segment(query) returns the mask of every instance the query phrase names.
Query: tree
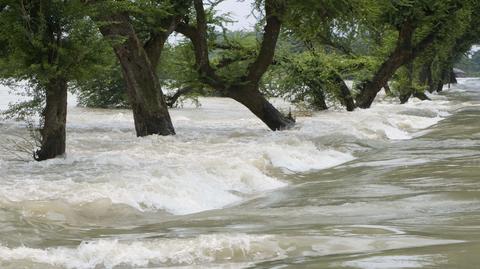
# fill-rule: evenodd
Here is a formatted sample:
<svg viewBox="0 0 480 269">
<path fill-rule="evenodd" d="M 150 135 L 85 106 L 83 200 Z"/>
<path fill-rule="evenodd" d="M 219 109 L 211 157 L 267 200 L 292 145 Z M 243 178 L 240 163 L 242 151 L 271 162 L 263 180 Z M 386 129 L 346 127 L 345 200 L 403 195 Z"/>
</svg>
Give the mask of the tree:
<svg viewBox="0 0 480 269">
<path fill-rule="evenodd" d="M 34 158 L 39 161 L 54 158 L 65 153 L 66 139 L 67 91 L 70 82 L 83 79 L 93 74 L 89 70 L 99 62 L 94 55 L 105 46 L 99 37 L 92 22 L 85 17 L 79 2 L 75 1 L 31 0 L 14 1 L 10 0 L 1 0 L 0 5 L 0 43 L 4 44 L 0 59 L 0 74 L 1 78 L 23 82 L 30 86 L 35 99 L 30 104 L 15 106 L 20 109 L 33 106 L 42 106 L 40 132 L 41 136 L 40 147 L 34 154 Z"/>
<path fill-rule="evenodd" d="M 282 21 L 282 17 L 285 12 L 285 6 L 283 1 L 269 0 L 265 0 L 264 11 L 265 9 L 265 23 L 263 36 L 260 45 L 260 49 L 256 52 L 254 57 L 249 57 L 247 61 L 243 59 L 238 60 L 226 58 L 218 60 L 219 65 L 213 66 L 209 57 L 211 49 L 209 42 L 208 20 L 202 0 L 194 0 L 194 4 L 196 19 L 196 25 L 191 24 L 187 21 L 183 21 L 178 25 L 176 30 L 191 40 L 194 49 L 196 65 L 201 81 L 212 88 L 226 96 L 232 98 L 245 106 L 261 120 L 272 130 L 281 130 L 289 128 L 294 125 L 294 120 L 284 115 L 275 108 L 265 97 L 259 90 L 260 83 L 263 76 L 267 71 L 272 63 L 274 58 L 275 49 L 281 29 Z M 245 71 L 238 72 L 238 68 L 235 75 L 228 71 L 228 67 L 235 63 L 248 62 Z M 224 44 L 220 44 L 215 48 L 227 48 L 227 51 L 238 49 L 228 44 L 228 39 Z"/>
<path fill-rule="evenodd" d="M 417 1 L 407 0 L 399 1 L 374 1 L 374 4 L 382 8 L 383 12 L 376 19 L 376 23 L 386 24 L 395 29 L 398 34 L 397 40 L 394 48 L 377 69 L 371 78 L 364 80 L 357 84 L 357 89 L 359 92 L 356 98 L 357 107 L 366 108 L 370 107 L 377 94 L 400 67 L 412 61 L 436 41 L 444 35 L 451 19 L 462 7 L 462 1 L 456 0 L 444 0 L 440 1 L 432 0 Z"/>
<path fill-rule="evenodd" d="M 188 9 L 189 1 L 166 1 L 139 1 L 135 2 L 121 1 L 115 1 L 95 2 L 93 5 L 97 11 L 92 16 L 97 23 L 103 36 L 109 40 L 122 67 L 122 71 L 134 116 L 135 126 L 137 136 L 145 136 L 153 134 L 166 135 L 176 134 L 168 111 L 166 102 L 156 71 L 166 41 Z"/>
</svg>

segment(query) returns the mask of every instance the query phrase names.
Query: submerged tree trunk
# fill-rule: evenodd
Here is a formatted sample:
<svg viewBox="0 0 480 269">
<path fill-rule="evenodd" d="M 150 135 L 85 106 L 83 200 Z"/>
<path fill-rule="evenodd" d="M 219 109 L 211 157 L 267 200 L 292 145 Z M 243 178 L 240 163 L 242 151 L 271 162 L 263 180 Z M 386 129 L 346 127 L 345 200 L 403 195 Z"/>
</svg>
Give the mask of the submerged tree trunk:
<svg viewBox="0 0 480 269">
<path fill-rule="evenodd" d="M 116 55 L 120 62 L 132 108 L 135 122 L 135 127 L 137 136 L 145 136 L 154 134 L 163 135 L 174 135 L 175 131 L 168 111 L 166 102 L 157 76 L 153 66 L 145 50 L 137 36 L 130 21 L 128 14 L 115 14 L 101 18 L 111 24 L 103 24 L 100 28 L 101 33 L 106 37 L 114 39 L 113 47 Z M 119 37 L 124 42 L 118 42 Z"/>
<path fill-rule="evenodd" d="M 314 92 L 313 101 L 311 102 L 314 108 L 318 110 L 328 110 L 328 107 L 326 103 L 326 99 L 325 95 L 324 90 L 318 87 L 316 88 L 314 88 Z"/>
<path fill-rule="evenodd" d="M 438 80 L 434 84 L 434 91 L 438 92 L 442 92 L 443 90 L 444 85 L 450 81 L 450 68 L 445 66 L 445 64 L 443 64 L 443 65 L 440 70 L 441 70 L 439 76 Z"/>
<path fill-rule="evenodd" d="M 438 93 L 443 91 L 444 83 L 442 79 L 441 79 L 437 82 L 436 86 L 435 91 L 438 92 Z"/>
<path fill-rule="evenodd" d="M 431 100 L 425 93 L 421 92 L 422 93 L 416 92 L 413 95 L 414 97 L 423 101 L 430 100 Z"/>
<path fill-rule="evenodd" d="M 342 105 L 346 107 L 347 111 L 354 111 L 356 107 L 354 99 L 349 88 L 346 84 L 344 80 L 337 74 L 335 74 L 332 78 L 334 83 L 339 87 L 339 92 L 338 97 Z"/>
<path fill-rule="evenodd" d="M 231 98 L 242 104 L 246 107 L 261 120 L 272 130 L 274 131 L 287 129 L 293 126 L 296 122 L 290 117 L 284 115 L 273 106 L 263 95 L 258 89 L 258 87 L 252 86 L 245 86 L 241 87 L 233 87 L 228 90 L 227 95 Z"/>
<path fill-rule="evenodd" d="M 386 85 L 388 81 L 395 73 L 397 69 L 415 59 L 416 57 L 433 43 L 437 37 L 439 31 L 433 31 L 426 36 L 415 45 L 413 43 L 413 38 L 415 27 L 411 20 L 405 20 L 399 30 L 399 35 L 397 41 L 396 47 L 394 50 L 376 72 L 371 80 L 365 81 L 359 85 L 360 93 L 357 95 L 356 100 L 357 106 L 361 108 L 369 108 L 373 102 L 378 92 Z"/>
<path fill-rule="evenodd" d="M 358 107 L 363 108 L 369 108 L 373 102 L 377 95 L 380 90 L 387 85 L 388 81 L 395 73 L 410 57 L 409 51 L 402 47 L 397 47 L 393 53 L 389 57 L 380 67 L 377 72 L 371 80 L 365 81 L 360 85 L 360 91 L 356 98 L 356 103 Z"/>
<path fill-rule="evenodd" d="M 64 154 L 66 147 L 66 127 L 67 105 L 67 80 L 63 78 L 54 78 L 49 81 L 46 86 L 46 106 L 42 113 L 44 123 L 42 129 L 40 130 L 41 138 L 41 147 L 34 154 L 34 160 L 41 161 L 51 159 Z"/>
<path fill-rule="evenodd" d="M 428 92 L 432 93 L 435 91 L 434 80 L 433 82 L 432 70 L 433 60 L 434 59 L 430 60 L 421 67 L 421 70 L 419 76 L 419 83 L 426 88 Z"/>
<path fill-rule="evenodd" d="M 455 72 L 454 72 L 453 68 L 448 68 L 450 69 L 449 72 L 449 84 L 456 84 L 458 83 Z"/>
<path fill-rule="evenodd" d="M 399 98 L 402 105 L 403 104 L 407 103 L 411 96 L 415 93 L 416 89 L 414 87 L 414 82 L 413 84 L 414 77 L 413 73 L 414 71 L 414 67 L 413 63 L 409 63 L 406 67 L 407 73 L 408 84 L 405 89 L 400 89 L 400 94 Z"/>
<path fill-rule="evenodd" d="M 392 94 L 393 94 L 389 85 L 388 86 L 388 81 L 384 86 L 384 88 L 383 86 L 386 95 L 388 96 L 392 96 Z"/>
</svg>

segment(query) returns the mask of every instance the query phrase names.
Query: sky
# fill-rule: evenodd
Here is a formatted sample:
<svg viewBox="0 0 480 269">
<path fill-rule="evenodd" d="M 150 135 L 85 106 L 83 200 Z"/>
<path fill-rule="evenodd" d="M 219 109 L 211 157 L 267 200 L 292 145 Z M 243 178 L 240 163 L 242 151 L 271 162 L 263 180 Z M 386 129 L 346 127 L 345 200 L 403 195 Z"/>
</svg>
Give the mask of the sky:
<svg viewBox="0 0 480 269">
<path fill-rule="evenodd" d="M 217 6 L 217 10 L 222 13 L 226 13 L 230 12 L 232 17 L 236 22 L 232 24 L 227 25 L 229 29 L 234 30 L 238 30 L 253 29 L 256 21 L 254 17 L 251 15 L 252 7 L 253 0 L 226 0 Z"/>
</svg>

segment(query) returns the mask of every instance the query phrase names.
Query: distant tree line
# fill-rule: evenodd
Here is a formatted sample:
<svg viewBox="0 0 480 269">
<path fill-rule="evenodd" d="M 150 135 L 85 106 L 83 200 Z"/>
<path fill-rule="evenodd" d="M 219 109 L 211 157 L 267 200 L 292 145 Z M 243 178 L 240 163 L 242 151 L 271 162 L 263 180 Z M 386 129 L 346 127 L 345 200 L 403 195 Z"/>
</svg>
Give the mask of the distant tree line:
<svg viewBox="0 0 480 269">
<path fill-rule="evenodd" d="M 138 0 L 134 1 L 118 0 L 0 0 L 0 77 L 3 83 L 26 83 L 32 98 L 26 102 L 14 105 L 9 110 L 10 115 L 23 115 L 38 111 L 42 118 L 40 125 L 41 145 L 33 157 L 39 161 L 54 158 L 65 153 L 66 135 L 67 94 L 69 90 L 76 92 L 82 105 L 100 107 L 128 107 L 132 109 L 137 136 L 176 134 L 168 111 L 182 98 L 213 95 L 232 98 L 247 108 L 273 131 L 289 130 L 295 123 L 293 117 L 282 112 L 269 102 L 268 97 L 281 97 L 295 103 L 302 103 L 314 110 L 323 110 L 336 103 L 349 111 L 369 108 L 382 88 L 403 103 L 412 98 L 429 99 L 425 92 L 441 92 L 443 85 L 453 81 L 453 65 L 459 62 L 467 65 L 465 57 L 473 45 L 480 42 L 480 1 L 474 0 L 257 0 L 252 7 L 259 15 L 257 26 L 253 32 L 231 31 L 225 26 L 232 21 L 216 11 L 216 6 L 224 0 Z M 346 80 L 354 80 L 353 90 L 346 85 Z M 471 62 L 478 61 L 478 53 L 469 58 Z M 176 42 L 167 42 L 172 35 L 177 35 Z"/>
</svg>

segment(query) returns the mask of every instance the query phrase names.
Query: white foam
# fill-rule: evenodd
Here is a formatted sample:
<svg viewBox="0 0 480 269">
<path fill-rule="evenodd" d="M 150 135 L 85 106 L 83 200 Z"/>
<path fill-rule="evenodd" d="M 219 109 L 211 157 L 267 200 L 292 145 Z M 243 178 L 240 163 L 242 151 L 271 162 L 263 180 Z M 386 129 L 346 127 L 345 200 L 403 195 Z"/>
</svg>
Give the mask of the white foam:
<svg viewBox="0 0 480 269">
<path fill-rule="evenodd" d="M 265 154 L 268 160 L 269 159 L 273 166 L 284 168 L 296 172 L 305 172 L 313 169 L 318 170 L 329 168 L 355 159 L 351 154 L 329 149 L 320 150 L 311 142 L 297 140 L 294 145 L 287 143 L 282 146 L 275 144 L 266 146 Z"/>
<path fill-rule="evenodd" d="M 170 110 L 178 134 L 174 137 L 159 137 L 135 138 L 133 131 L 133 118 L 130 111 L 75 108 L 70 107 L 68 117 L 67 157 L 39 163 L 15 164 L 2 160 L 0 166 L 9 166 L 8 172 L 3 174 L 0 189 L 0 203 L 12 203 L 26 201 L 58 200 L 79 205 L 105 199 L 114 204 L 125 204 L 142 211 L 164 210 L 174 214 L 186 214 L 221 208 L 243 201 L 246 197 L 283 187 L 288 183 L 280 172 L 306 172 L 330 168 L 353 160 L 358 146 L 345 145 L 339 142 L 333 144 L 322 138 L 330 136 L 355 136 L 355 141 L 412 139 L 422 129 L 429 127 L 447 116 L 454 105 L 442 96 L 434 95 L 431 102 L 420 102 L 415 100 L 405 105 L 400 105 L 395 101 L 380 98 L 371 109 L 351 112 L 333 110 L 319 113 L 309 118 L 299 118 L 297 126 L 294 130 L 272 133 L 244 107 L 232 100 L 221 98 L 201 98 L 202 106 L 197 108 L 191 106 Z M 0 94 L 6 96 L 4 88 Z"/>
<path fill-rule="evenodd" d="M 101 240 L 81 243 L 77 248 L 62 247 L 43 249 L 37 249 L 25 247 L 9 248 L 0 246 L 0 259 L 5 261 L 26 260 L 42 264 L 48 264 L 67 268 L 84 269 L 103 267 L 112 268 L 119 266 L 138 267 L 166 265 L 187 265 L 229 262 L 233 259 L 239 262 L 264 260 L 282 256 L 286 251 L 279 247 L 273 236 L 225 235 L 202 235 L 196 238 L 186 239 L 174 239 L 152 240 L 140 242 L 123 242 L 116 240 Z"/>
<path fill-rule="evenodd" d="M 342 263 L 343 266 L 348 267 L 358 268 L 365 269 L 393 269 L 416 268 L 423 268 L 427 266 L 435 266 L 443 263 L 446 259 L 441 255 L 418 255 L 412 256 L 400 255 L 398 256 L 380 256 L 372 257 L 350 261 Z"/>
<path fill-rule="evenodd" d="M 194 267 L 207 264 L 214 265 L 225 263 L 237 264 L 239 268 L 246 263 L 256 263 L 264 261 L 282 259 L 286 257 L 305 256 L 320 256 L 340 254 L 359 253 L 416 247 L 460 243 L 461 241 L 433 239 L 429 238 L 402 236 L 376 236 L 350 237 L 328 236 L 297 236 L 230 234 L 210 234 L 187 238 L 139 240 L 135 241 L 102 239 L 82 243 L 76 247 L 60 247 L 41 249 L 22 247 L 10 248 L 0 245 L 0 261 L 14 262 L 19 261 L 29 261 L 39 264 L 47 264 L 69 268 L 83 269 L 92 268 L 113 268 L 117 266 L 132 267 L 189 265 Z"/>
<path fill-rule="evenodd" d="M 310 135 L 325 136 L 333 133 L 356 137 L 362 139 L 404 140 L 413 138 L 418 131 L 429 127 L 437 123 L 451 114 L 448 112 L 453 110 L 457 107 L 451 102 L 445 99 L 441 96 L 435 95 L 432 102 L 422 102 L 414 100 L 407 104 L 401 105 L 390 99 L 385 99 L 377 101 L 370 109 L 358 109 L 353 112 L 338 111 L 332 110 L 318 113 L 312 118 L 301 119 L 302 128 L 302 132 Z"/>
</svg>

